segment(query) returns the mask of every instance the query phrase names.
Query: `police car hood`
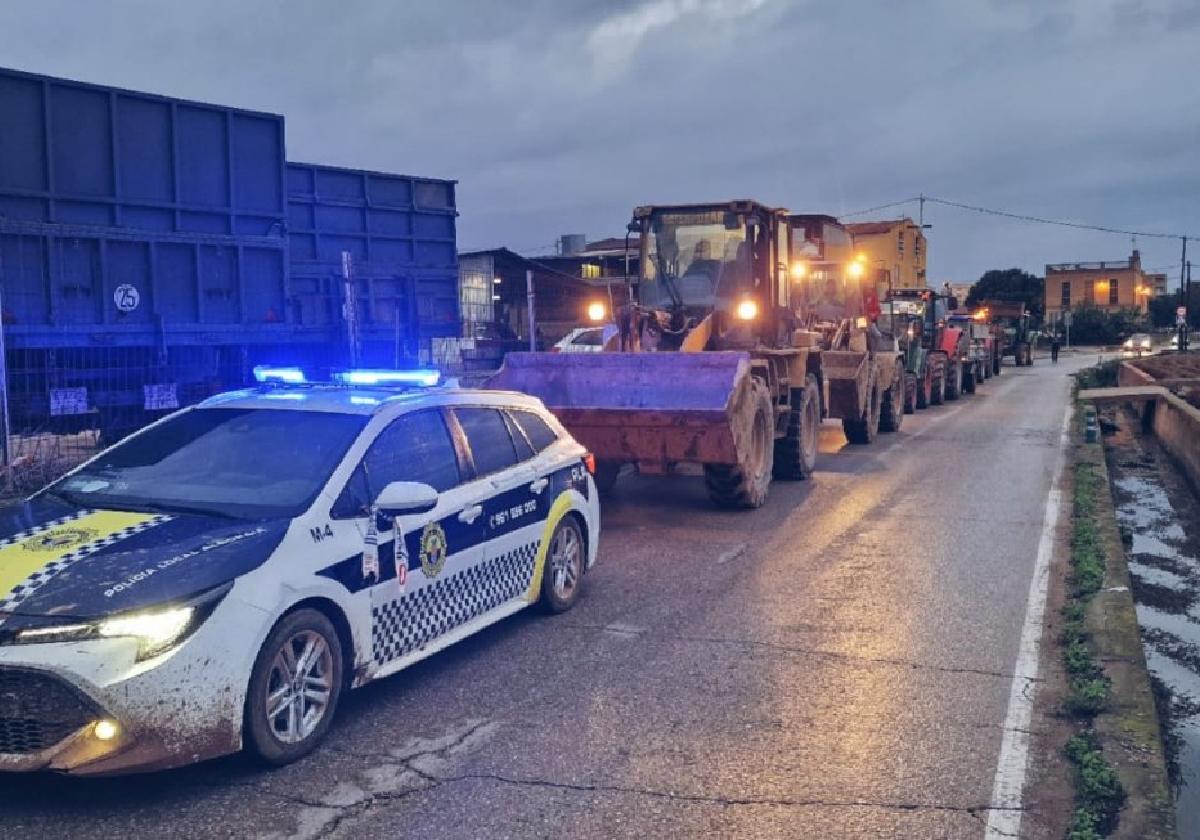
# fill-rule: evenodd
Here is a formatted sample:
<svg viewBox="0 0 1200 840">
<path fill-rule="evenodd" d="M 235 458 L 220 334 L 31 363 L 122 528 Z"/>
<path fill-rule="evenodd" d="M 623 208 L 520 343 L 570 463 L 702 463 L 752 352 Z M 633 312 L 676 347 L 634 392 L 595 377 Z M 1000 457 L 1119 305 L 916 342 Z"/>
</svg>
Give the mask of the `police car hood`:
<svg viewBox="0 0 1200 840">
<path fill-rule="evenodd" d="M 94 618 L 184 599 L 227 582 L 262 565 L 280 543 L 291 521 L 286 519 L 254 521 L 195 515 L 168 515 L 114 510 L 80 509 L 52 499 L 35 499 L 0 513 L 0 616 L 60 616 Z"/>
</svg>

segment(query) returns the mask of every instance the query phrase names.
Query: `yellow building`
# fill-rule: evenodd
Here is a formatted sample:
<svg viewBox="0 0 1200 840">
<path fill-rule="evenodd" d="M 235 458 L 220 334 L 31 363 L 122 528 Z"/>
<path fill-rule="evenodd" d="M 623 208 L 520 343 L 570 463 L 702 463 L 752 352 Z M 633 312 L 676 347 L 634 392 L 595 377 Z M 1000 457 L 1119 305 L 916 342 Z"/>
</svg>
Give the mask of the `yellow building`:
<svg viewBox="0 0 1200 840">
<path fill-rule="evenodd" d="M 881 286 L 885 287 L 889 278 L 895 289 L 918 289 L 927 287 L 926 273 L 927 245 L 925 236 L 919 225 L 910 218 L 906 217 L 901 219 L 873 222 L 852 223 L 846 225 L 854 237 L 856 251 L 866 256 L 868 266 L 877 272 Z"/>
<path fill-rule="evenodd" d="M 1047 320 L 1057 320 L 1063 311 L 1086 305 L 1096 306 L 1108 311 L 1136 308 L 1144 313 L 1148 310 L 1148 299 L 1155 294 L 1156 277 L 1143 272 L 1139 251 L 1135 249 L 1128 260 L 1084 263 L 1051 264 L 1046 266 L 1045 289 L 1045 308 Z"/>
</svg>

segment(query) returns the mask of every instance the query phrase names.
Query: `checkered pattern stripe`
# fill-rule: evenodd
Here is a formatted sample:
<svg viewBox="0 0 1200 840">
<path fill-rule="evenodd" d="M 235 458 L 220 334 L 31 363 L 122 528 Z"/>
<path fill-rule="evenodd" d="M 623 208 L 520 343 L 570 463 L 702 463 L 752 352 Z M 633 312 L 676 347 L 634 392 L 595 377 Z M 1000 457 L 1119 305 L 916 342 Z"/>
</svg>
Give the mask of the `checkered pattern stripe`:
<svg viewBox="0 0 1200 840">
<path fill-rule="evenodd" d="M 0 603 L 0 613 L 16 610 L 22 603 L 41 587 L 57 575 L 75 563 L 131 536 L 171 520 L 171 516 L 156 516 L 141 523 L 123 528 L 106 536 L 86 544 L 60 558 L 48 562 L 15 587 Z M 42 531 L 29 531 L 8 542 L 24 541 Z M 80 517 L 76 516 L 56 523 L 61 525 Z M 43 531 L 53 527 L 53 523 L 40 527 Z"/>
<path fill-rule="evenodd" d="M 461 625 L 522 595 L 531 584 L 539 542 L 535 541 L 485 561 L 481 564 L 430 582 L 418 590 L 391 602 L 373 608 L 373 654 L 376 664 L 384 664 L 420 649 L 430 642 Z"/>
<path fill-rule="evenodd" d="M 6 538 L 0 539 L 0 548 L 20 543 L 54 528 L 71 523 L 96 512 L 90 509 L 82 509 L 71 514 L 47 522 L 17 533 Z"/>
</svg>

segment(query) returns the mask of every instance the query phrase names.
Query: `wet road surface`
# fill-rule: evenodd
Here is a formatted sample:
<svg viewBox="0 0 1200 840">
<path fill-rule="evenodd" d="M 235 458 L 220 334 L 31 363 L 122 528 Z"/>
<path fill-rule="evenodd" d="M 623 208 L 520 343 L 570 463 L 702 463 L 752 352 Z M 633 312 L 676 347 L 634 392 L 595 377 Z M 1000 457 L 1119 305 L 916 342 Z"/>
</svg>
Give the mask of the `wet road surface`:
<svg viewBox="0 0 1200 840">
<path fill-rule="evenodd" d="M 983 837 L 1029 587 L 1068 395 L 1070 357 L 1056 366 L 1008 367 L 973 396 L 905 418 L 904 429 L 865 448 L 847 447 L 836 423 L 826 423 L 815 481 L 774 485 L 766 507 L 749 513 L 712 510 L 699 478 L 625 476 L 604 511 L 601 559 L 576 610 L 557 618 L 522 613 L 397 676 L 349 695 L 325 747 L 296 765 L 267 773 L 236 757 L 170 773 L 113 780 L 76 780 L 42 776 L 0 778 L 0 837 L 547 838 L 567 837 L 948 838 Z"/>
</svg>

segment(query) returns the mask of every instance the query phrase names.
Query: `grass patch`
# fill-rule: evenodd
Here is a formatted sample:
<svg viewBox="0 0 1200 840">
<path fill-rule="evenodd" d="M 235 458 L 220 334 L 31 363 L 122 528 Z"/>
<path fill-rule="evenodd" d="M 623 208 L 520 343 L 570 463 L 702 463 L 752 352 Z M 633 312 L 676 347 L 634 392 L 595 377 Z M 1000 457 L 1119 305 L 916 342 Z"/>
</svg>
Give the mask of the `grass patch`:
<svg viewBox="0 0 1200 840">
<path fill-rule="evenodd" d="M 1118 369 L 1123 360 L 1118 358 L 1083 370 L 1076 374 L 1076 379 L 1079 388 L 1086 389 L 1102 387 L 1112 387 L 1118 385 Z"/>
<path fill-rule="evenodd" d="M 1115 827 L 1120 809 L 1125 801 L 1126 794 L 1114 768 L 1107 761 L 1093 732 L 1086 731 L 1070 738 L 1065 748 L 1066 755 L 1073 768 L 1076 792 L 1076 805 L 1068 835 L 1068 840 L 1086 840 L 1103 837 Z"/>
<path fill-rule="evenodd" d="M 1064 622 L 1061 638 L 1063 663 L 1068 679 L 1067 695 L 1063 702 L 1063 712 L 1081 722 L 1082 730 L 1068 741 L 1064 750 L 1074 772 L 1075 806 L 1067 833 L 1067 840 L 1101 840 L 1114 828 L 1126 795 L 1115 769 L 1106 761 L 1090 722 L 1108 706 L 1111 683 L 1093 653 L 1086 625 L 1087 606 L 1093 595 L 1103 587 L 1106 571 L 1106 556 L 1096 518 L 1100 478 L 1095 463 L 1080 461 L 1074 465 L 1070 579 L 1070 593 L 1062 611 Z M 1117 361 L 1087 370 L 1078 375 L 1078 384 L 1082 389 L 1116 384 Z M 1084 412 L 1080 411 L 1075 415 L 1081 432 Z"/>
</svg>

